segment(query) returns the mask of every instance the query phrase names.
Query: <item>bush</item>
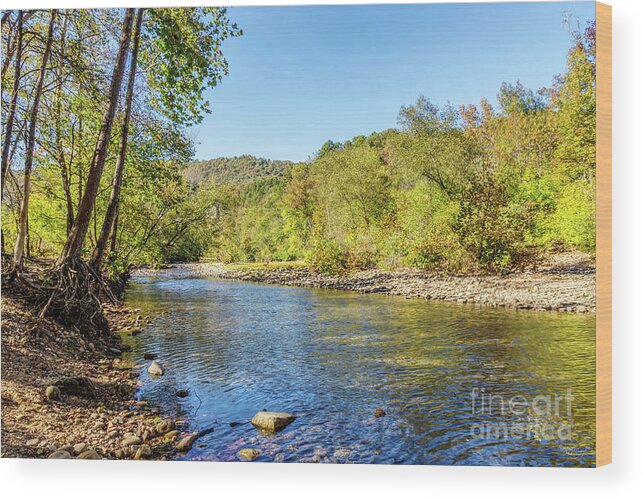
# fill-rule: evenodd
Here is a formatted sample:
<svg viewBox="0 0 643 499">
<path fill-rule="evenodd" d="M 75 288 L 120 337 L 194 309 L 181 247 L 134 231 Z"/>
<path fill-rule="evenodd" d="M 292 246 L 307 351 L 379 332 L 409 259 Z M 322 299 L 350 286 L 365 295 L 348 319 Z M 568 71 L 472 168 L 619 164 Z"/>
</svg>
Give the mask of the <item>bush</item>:
<svg viewBox="0 0 643 499">
<path fill-rule="evenodd" d="M 382 239 L 382 235 L 375 230 L 369 231 L 366 228 L 352 233 L 345 242 L 347 249 L 345 253 L 346 265 L 347 269 L 358 269 L 356 270 L 371 269 L 377 267 L 379 258 L 379 251 L 377 245 L 377 241 Z"/>
<path fill-rule="evenodd" d="M 595 184 L 580 181 L 563 187 L 556 208 L 549 221 L 546 239 L 550 245 L 562 245 L 568 248 L 594 251 L 596 242 L 595 221 Z"/>
<path fill-rule="evenodd" d="M 322 240 L 315 242 L 313 248 L 310 252 L 307 259 L 312 269 L 320 273 L 332 275 L 344 273 L 347 267 L 347 263 L 346 258 L 339 244 L 333 240 Z"/>
</svg>

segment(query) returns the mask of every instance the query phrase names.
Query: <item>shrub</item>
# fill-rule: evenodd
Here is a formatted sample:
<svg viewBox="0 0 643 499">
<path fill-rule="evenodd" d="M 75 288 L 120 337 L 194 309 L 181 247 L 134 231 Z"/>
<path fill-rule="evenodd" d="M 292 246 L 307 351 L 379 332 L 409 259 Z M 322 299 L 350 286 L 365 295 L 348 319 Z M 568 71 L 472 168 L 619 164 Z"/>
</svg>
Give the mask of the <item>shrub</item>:
<svg viewBox="0 0 643 499">
<path fill-rule="evenodd" d="M 320 273 L 333 275 L 334 274 L 340 274 L 346 272 L 347 264 L 346 258 L 339 244 L 335 241 L 330 239 L 316 241 L 311 251 L 310 251 L 307 259 L 312 269 Z"/>
</svg>

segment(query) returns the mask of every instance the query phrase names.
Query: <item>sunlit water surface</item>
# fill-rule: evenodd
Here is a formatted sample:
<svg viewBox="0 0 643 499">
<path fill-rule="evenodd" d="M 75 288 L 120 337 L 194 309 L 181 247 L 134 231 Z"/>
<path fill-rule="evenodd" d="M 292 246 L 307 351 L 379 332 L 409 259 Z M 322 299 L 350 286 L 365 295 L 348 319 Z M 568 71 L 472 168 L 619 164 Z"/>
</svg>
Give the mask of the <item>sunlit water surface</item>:
<svg viewBox="0 0 643 499">
<path fill-rule="evenodd" d="M 488 309 L 416 299 L 214 280 L 137 277 L 130 283 L 126 304 L 152 316 L 164 311 L 144 333 L 132 338 L 131 359 L 142 367 L 140 398 L 159 404 L 164 412 L 185 417 L 194 431 L 214 427 L 182 458 L 223 461 L 236 460 L 236 451 L 247 446 L 262 450 L 258 461 L 551 466 L 594 466 L 595 317 L 582 315 Z M 261 409 L 292 412 L 298 419 L 277 435 L 261 435 L 248 421 Z M 152 380 L 143 367 L 143 352 L 155 352 L 166 369 L 165 376 Z M 176 398 L 176 389 L 189 389 L 188 398 Z M 374 418 L 376 408 L 384 409 L 386 417 Z"/>
</svg>

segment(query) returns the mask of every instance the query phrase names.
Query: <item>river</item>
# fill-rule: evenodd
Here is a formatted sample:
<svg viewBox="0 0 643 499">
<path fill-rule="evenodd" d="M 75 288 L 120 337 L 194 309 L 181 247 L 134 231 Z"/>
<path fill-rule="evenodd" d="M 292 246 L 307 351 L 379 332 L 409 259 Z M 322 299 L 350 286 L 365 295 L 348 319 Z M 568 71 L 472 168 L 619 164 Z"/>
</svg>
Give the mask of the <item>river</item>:
<svg viewBox="0 0 643 499">
<path fill-rule="evenodd" d="M 165 413 L 182 416 L 194 431 L 214 428 L 180 459 L 234 461 L 238 450 L 250 446 L 263 452 L 257 461 L 532 466 L 594 466 L 595 316 L 497 309 L 380 295 L 266 285 L 211 279 L 138 276 L 130 281 L 125 304 L 155 318 L 152 325 L 131 340 L 131 358 L 141 370 L 139 397 L 159 405 Z M 262 409 L 295 413 L 297 420 L 277 435 L 261 435 L 248 421 Z M 153 380 L 144 369 L 143 352 L 154 352 L 167 371 L 164 376 Z M 188 397 L 176 398 L 176 389 L 188 389 Z M 375 409 L 384 409 L 385 417 L 374 417 Z"/>
</svg>

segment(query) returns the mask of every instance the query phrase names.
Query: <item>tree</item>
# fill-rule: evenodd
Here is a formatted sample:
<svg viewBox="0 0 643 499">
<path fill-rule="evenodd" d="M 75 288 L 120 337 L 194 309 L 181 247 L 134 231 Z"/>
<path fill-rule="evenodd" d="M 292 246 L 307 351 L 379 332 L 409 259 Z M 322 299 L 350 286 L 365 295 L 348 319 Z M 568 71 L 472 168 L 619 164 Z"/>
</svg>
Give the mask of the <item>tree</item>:
<svg viewBox="0 0 643 499">
<path fill-rule="evenodd" d="M 139 8 L 136 16 L 136 20 L 133 37 L 133 44 L 130 62 L 129 74 L 124 107 L 123 122 L 121 126 L 120 147 L 113 179 L 111 192 L 109 202 L 102 226 L 101 232 L 96 244 L 90 263 L 96 270 L 100 270 L 100 266 L 102 262 L 105 250 L 110 234 L 116 228 L 114 227 L 117 214 L 124 167 L 127 150 L 130 118 L 135 84 L 140 37 L 144 8 Z"/>
<path fill-rule="evenodd" d="M 74 210 L 71 191 L 71 184 L 69 168 L 67 162 L 63 141 L 62 120 L 62 106 L 64 86 L 63 64 L 66 56 L 66 38 L 69 15 L 64 15 L 60 37 L 59 50 L 59 54 L 56 71 L 56 77 L 58 81 L 58 86 L 56 92 L 54 111 L 55 115 L 54 120 L 55 146 L 56 156 L 60 170 L 63 189 L 65 197 L 66 209 L 66 223 L 67 235 L 69 235 L 74 222 Z"/>
<path fill-rule="evenodd" d="M 588 182 L 595 175 L 596 155 L 596 94 L 595 33 L 595 24 L 590 24 L 583 34 L 576 33 L 574 46 L 569 51 L 567 60 L 568 72 L 560 78 L 555 92 L 554 105 L 558 108 L 560 136 L 560 142 L 556 155 L 561 173 L 572 179 L 582 179 Z"/>
<path fill-rule="evenodd" d="M 9 165 L 9 152 L 10 150 L 18 96 L 20 81 L 22 64 L 23 38 L 23 11 L 19 10 L 17 16 L 16 35 L 17 39 L 16 44 L 13 83 L 9 107 L 7 114 L 1 158 L 1 190 L 4 196 L 6 176 Z M 10 59 L 9 54 L 5 54 L 6 62 L 9 63 Z"/>
<path fill-rule="evenodd" d="M 225 7 L 204 7 L 202 8 L 157 8 L 149 10 L 147 28 L 144 34 L 141 54 L 142 64 L 145 68 L 152 105 L 159 109 L 175 124 L 187 125 L 201 122 L 204 114 L 210 112 L 209 103 L 204 100 L 203 93 L 206 87 L 215 87 L 228 72 L 228 66 L 220 46 L 226 38 L 239 36 L 243 33 L 236 25 L 228 20 Z"/>
<path fill-rule="evenodd" d="M 107 103 L 102 120 L 99 134 L 89 172 L 85 184 L 85 191 L 79 207 L 77 215 L 62 253 L 58 261 L 59 266 L 79 258 L 91 219 L 94 206 L 104 167 L 121 86 L 127 54 L 131 37 L 134 9 L 127 9 L 124 18 L 120 41 L 109 90 Z"/>
<path fill-rule="evenodd" d="M 22 205 L 20 213 L 18 232 L 14 249 L 13 269 L 22 269 L 25 240 L 27 236 L 27 228 L 29 208 L 29 202 L 31 187 L 31 173 L 32 169 L 36 136 L 36 125 L 38 121 L 38 114 L 40 101 L 52 44 L 55 19 L 56 19 L 56 10 L 52 8 L 46 42 L 36 85 L 34 92 L 34 98 L 29 117 L 29 126 L 26 138 L 26 143 Z"/>
</svg>

